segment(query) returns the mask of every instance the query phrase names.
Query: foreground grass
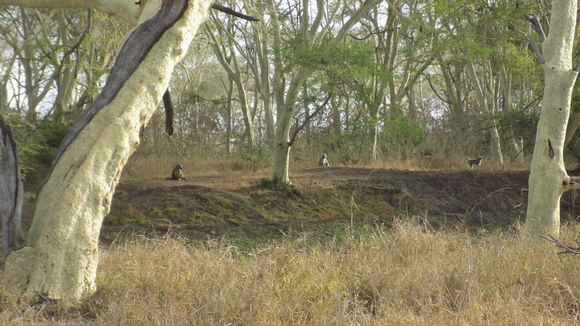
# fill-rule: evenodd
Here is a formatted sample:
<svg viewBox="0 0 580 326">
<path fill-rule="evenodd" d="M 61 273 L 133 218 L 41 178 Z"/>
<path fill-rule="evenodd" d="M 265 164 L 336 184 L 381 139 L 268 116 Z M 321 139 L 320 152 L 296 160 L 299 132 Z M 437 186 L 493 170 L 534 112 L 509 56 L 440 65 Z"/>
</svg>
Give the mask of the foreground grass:
<svg viewBox="0 0 580 326">
<path fill-rule="evenodd" d="M 419 223 L 400 220 L 394 224 L 392 231 L 373 230 L 367 234 L 338 243 L 312 245 L 311 239 L 284 240 L 248 254 L 241 254 L 236 247 L 214 242 L 192 247 L 183 241 L 171 240 L 141 240 L 113 247 L 103 253 L 99 269 L 97 293 L 78 310 L 72 312 L 64 307 L 22 313 L 22 308 L 8 295 L 2 295 L 0 324 L 60 323 L 74 324 L 89 323 L 107 325 L 576 325 L 580 317 L 580 257 L 558 255 L 552 245 L 539 239 L 528 240 L 509 234 L 499 232 L 474 239 L 465 233 L 441 233 L 426 231 Z M 563 228 L 562 240 L 571 243 L 580 238 L 580 225 L 574 224 Z"/>
</svg>

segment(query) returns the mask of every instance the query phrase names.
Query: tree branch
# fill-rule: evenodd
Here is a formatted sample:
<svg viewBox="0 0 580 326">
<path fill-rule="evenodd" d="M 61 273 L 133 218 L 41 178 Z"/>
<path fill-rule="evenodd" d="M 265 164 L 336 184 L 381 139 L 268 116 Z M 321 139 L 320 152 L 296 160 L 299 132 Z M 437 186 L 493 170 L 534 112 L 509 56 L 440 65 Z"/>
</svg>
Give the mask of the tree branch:
<svg viewBox="0 0 580 326">
<path fill-rule="evenodd" d="M 215 4 L 212 4 L 211 8 L 225 13 L 240 18 L 251 21 L 259 21 L 259 19 L 252 16 L 246 15 L 238 12 L 230 8 Z"/>
<path fill-rule="evenodd" d="M 563 180 L 562 184 L 565 188 L 565 191 L 571 190 L 575 190 L 580 189 L 580 176 L 568 176 Z"/>
<path fill-rule="evenodd" d="M 538 236 L 540 237 L 555 244 L 558 248 L 565 249 L 557 254 L 580 254 L 580 247 L 580 243 L 577 243 L 579 247 L 574 248 L 569 246 L 554 238 L 554 237 L 550 235 L 546 236 L 540 235 Z"/>
<path fill-rule="evenodd" d="M 169 89 L 167 89 L 163 96 L 163 101 L 165 110 L 166 124 L 166 133 L 169 135 L 173 135 L 174 131 L 173 123 L 174 117 L 174 109 L 171 98 Z"/>
<path fill-rule="evenodd" d="M 305 127 L 311 120 L 313 118 L 327 105 L 330 100 L 333 94 L 329 94 L 325 100 L 324 103 L 319 106 L 312 114 L 308 115 L 300 126 L 295 129 L 291 137 L 289 142 L 289 146 L 292 146 L 299 132 L 305 128 Z"/>
<path fill-rule="evenodd" d="M 365 15 L 372 9 L 382 2 L 382 0 L 367 0 L 360 8 L 353 12 L 353 13 L 350 17 L 341 28 L 333 39 L 336 40 L 340 40 L 344 38 L 344 37 L 354 24 L 355 24 Z"/>
<path fill-rule="evenodd" d="M 540 64 L 544 64 L 545 62 L 545 60 L 541 51 L 534 38 L 531 34 L 528 34 L 527 36 L 533 51 L 536 55 L 536 57 L 538 61 Z"/>
<path fill-rule="evenodd" d="M 389 30 L 387 28 L 383 28 L 385 29 L 373 31 L 367 34 L 366 36 L 358 37 L 350 33 L 347 35 L 356 40 L 362 41 L 367 39 L 373 35 L 386 33 L 385 32 Z"/>
<path fill-rule="evenodd" d="M 431 78 L 427 73 L 425 76 L 431 89 L 436 96 L 437 97 L 442 101 L 447 104 L 451 104 L 451 101 L 448 99 L 444 99 L 437 91 L 432 83 Z"/>
<path fill-rule="evenodd" d="M 0 7 L 3 6 L 13 5 L 27 8 L 46 9 L 59 9 L 82 8 L 87 8 L 96 9 L 106 13 L 112 14 L 126 21 L 131 24 L 136 24 L 141 13 L 141 8 L 130 1 L 106 0 L 60 0 L 56 1 L 52 0 L 0 0 Z"/>
<path fill-rule="evenodd" d="M 540 39 L 541 44 L 545 41 L 546 37 L 545 33 L 541 24 L 537 16 L 528 14 L 525 14 L 524 17 L 531 23 L 532 27 L 536 33 L 539 35 Z"/>
</svg>

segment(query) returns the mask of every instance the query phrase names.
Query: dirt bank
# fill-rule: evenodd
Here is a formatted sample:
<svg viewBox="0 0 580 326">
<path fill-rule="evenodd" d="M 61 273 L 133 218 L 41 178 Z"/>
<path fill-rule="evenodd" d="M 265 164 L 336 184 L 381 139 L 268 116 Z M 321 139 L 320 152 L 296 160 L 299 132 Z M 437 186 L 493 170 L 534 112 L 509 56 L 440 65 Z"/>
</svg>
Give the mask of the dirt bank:
<svg viewBox="0 0 580 326">
<path fill-rule="evenodd" d="M 420 216 L 434 228 L 465 227 L 470 229 L 483 228 L 487 229 L 506 228 L 521 220 L 524 215 L 528 171 L 495 172 L 474 170 L 441 172 L 423 171 L 408 171 L 356 168 L 320 168 L 293 172 L 292 180 L 300 195 L 294 195 L 269 189 L 261 184 L 264 174 L 240 173 L 218 176 L 190 176 L 184 181 L 162 180 L 148 180 L 121 183 L 116 190 L 110 215 L 106 219 L 103 227 L 102 238 L 105 243 L 135 233 L 150 236 L 179 235 L 193 239 L 203 239 L 225 236 L 247 235 L 259 237 L 264 235 L 284 233 L 290 230 L 329 229 L 351 225 L 388 225 L 395 216 Z M 577 194 L 567 193 L 562 202 L 562 216 L 564 220 L 577 219 L 579 208 L 575 206 Z"/>
</svg>

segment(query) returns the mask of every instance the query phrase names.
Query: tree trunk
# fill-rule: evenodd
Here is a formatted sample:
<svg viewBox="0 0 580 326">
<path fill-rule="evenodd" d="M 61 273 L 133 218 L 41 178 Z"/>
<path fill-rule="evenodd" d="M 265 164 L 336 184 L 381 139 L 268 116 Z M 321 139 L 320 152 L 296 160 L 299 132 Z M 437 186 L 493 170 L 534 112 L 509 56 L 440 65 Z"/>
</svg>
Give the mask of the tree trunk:
<svg viewBox="0 0 580 326">
<path fill-rule="evenodd" d="M 543 45 L 545 62 L 543 66 L 545 77 L 545 86 L 540 117 L 538 124 L 529 180 L 529 188 L 528 203 L 525 227 L 530 234 L 543 235 L 548 233 L 558 237 L 560 222 L 560 197 L 568 187 L 569 183 L 563 160 L 563 153 L 566 129 L 570 112 L 570 106 L 573 87 L 578 73 L 572 69 L 572 53 L 577 12 L 577 0 L 553 0 L 551 22 L 549 35 Z"/>
<path fill-rule="evenodd" d="M 294 107 L 295 101 L 291 100 L 290 103 L 286 103 L 287 106 L 282 107 L 278 105 L 278 119 L 276 125 L 276 132 L 273 150 L 273 180 L 278 182 L 290 184 L 289 173 L 290 142 L 290 130 L 294 113 Z"/>
<path fill-rule="evenodd" d="M 289 163 L 290 147 L 288 144 L 288 142 L 284 143 L 284 139 L 290 139 L 286 138 L 282 135 L 278 135 L 277 131 L 276 140 L 283 140 L 278 142 L 274 148 L 273 159 L 273 180 L 277 182 L 289 184 L 291 183 L 289 177 Z"/>
<path fill-rule="evenodd" d="M 287 67 L 283 66 L 282 61 L 280 27 L 280 21 L 278 15 L 276 3 L 274 0 L 269 0 L 271 18 L 274 66 L 273 81 L 273 89 L 275 96 L 277 115 L 275 138 L 273 146 L 273 180 L 286 183 L 290 183 L 288 174 L 290 147 L 289 140 L 289 134 L 295 110 L 294 106 L 296 101 L 298 90 L 311 71 L 306 68 L 302 68 L 296 72 L 289 83 L 288 89 L 286 86 L 286 73 Z M 301 29 L 305 42 L 304 49 L 312 48 L 312 45 L 322 43 L 324 33 L 316 33 L 319 27 L 321 19 L 316 19 L 310 26 L 308 15 L 309 7 L 306 3 L 303 8 L 303 15 L 301 21 Z M 334 41 L 342 41 L 353 25 L 357 23 L 362 17 L 379 4 L 382 0 L 368 0 L 357 9 L 352 14 L 332 39 Z M 318 4 L 323 5 L 324 1 L 319 1 Z M 321 10 L 321 6 L 317 9 Z"/>
<path fill-rule="evenodd" d="M 227 93 L 226 116 L 226 136 L 225 145 L 226 155 L 229 159 L 231 156 L 231 144 L 233 124 L 232 113 L 232 102 L 233 84 L 233 80 L 229 79 L 229 86 L 227 89 Z"/>
<path fill-rule="evenodd" d="M 504 163 L 503 156 L 501 148 L 501 140 L 495 119 L 492 119 L 492 127 L 490 131 L 491 151 L 491 152 L 493 159 L 501 165 Z"/>
<path fill-rule="evenodd" d="M 18 250 L 22 248 L 23 242 L 22 225 L 21 221 L 24 193 L 20 170 L 18 154 L 18 147 L 13 138 L 12 133 L 9 127 L 5 122 L 0 113 L 0 217 L 2 221 L 2 232 L 4 257 L 12 251 Z"/>
<path fill-rule="evenodd" d="M 17 289 L 30 299 L 63 299 L 75 302 L 95 291 L 95 282 L 98 259 L 98 239 L 103 218 L 109 212 L 111 200 L 123 167 L 139 143 L 140 134 L 151 117 L 167 88 L 174 67 L 184 56 L 199 26 L 206 18 L 210 0 L 164 0 L 161 9 L 158 1 L 148 1 L 144 11 L 149 17 L 158 12 L 156 16 L 137 27 L 129 37 L 119 55 L 103 91 L 93 105 L 103 105 L 77 133 L 58 157 L 49 177 L 39 193 L 33 222 L 26 247 L 10 255 L 6 263 L 6 279 L 8 284 Z M 158 39 L 143 45 L 146 49 L 142 57 L 134 58 L 135 41 L 152 34 L 158 35 Z M 137 66 L 128 77 L 118 72 L 136 61 Z"/>
</svg>

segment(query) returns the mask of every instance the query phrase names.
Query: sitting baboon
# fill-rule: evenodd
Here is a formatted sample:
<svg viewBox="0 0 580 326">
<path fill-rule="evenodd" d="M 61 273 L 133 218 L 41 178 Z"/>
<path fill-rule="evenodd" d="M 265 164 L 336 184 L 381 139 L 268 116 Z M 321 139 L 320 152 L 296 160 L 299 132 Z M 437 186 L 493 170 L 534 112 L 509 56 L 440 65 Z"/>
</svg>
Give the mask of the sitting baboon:
<svg viewBox="0 0 580 326">
<path fill-rule="evenodd" d="M 185 180 L 185 178 L 183 176 L 183 168 L 182 164 L 177 164 L 173 170 L 172 172 L 171 179 L 174 180 Z"/>
<path fill-rule="evenodd" d="M 480 156 L 476 158 L 472 158 L 465 156 L 466 161 L 470 167 L 471 168 L 475 167 L 474 166 L 478 168 L 481 166 L 482 160 L 483 158 Z"/>
<path fill-rule="evenodd" d="M 322 153 L 322 155 L 319 161 L 319 166 L 330 166 L 330 164 L 328 160 L 327 155 L 326 153 Z"/>
</svg>

